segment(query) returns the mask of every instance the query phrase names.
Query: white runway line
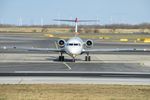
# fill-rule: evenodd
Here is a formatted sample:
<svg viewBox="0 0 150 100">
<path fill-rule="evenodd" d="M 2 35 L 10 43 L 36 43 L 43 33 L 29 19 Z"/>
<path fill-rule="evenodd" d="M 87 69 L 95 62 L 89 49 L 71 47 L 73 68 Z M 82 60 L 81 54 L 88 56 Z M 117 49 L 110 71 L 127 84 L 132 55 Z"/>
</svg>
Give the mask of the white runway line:
<svg viewBox="0 0 150 100">
<path fill-rule="evenodd" d="M 150 85 L 150 79 L 148 78 L 91 78 L 87 77 L 89 78 L 79 77 L 0 77 L 0 84 L 111 84 L 128 85 Z"/>
<path fill-rule="evenodd" d="M 70 70 L 71 70 L 71 67 L 65 62 L 63 62 L 64 65 Z"/>
</svg>

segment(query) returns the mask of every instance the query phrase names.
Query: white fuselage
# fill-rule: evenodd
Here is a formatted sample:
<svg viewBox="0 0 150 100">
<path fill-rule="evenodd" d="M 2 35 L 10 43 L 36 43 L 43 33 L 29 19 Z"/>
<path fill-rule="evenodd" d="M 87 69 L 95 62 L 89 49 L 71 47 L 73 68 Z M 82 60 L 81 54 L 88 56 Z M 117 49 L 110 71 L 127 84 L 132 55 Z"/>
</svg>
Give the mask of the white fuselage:
<svg viewBox="0 0 150 100">
<path fill-rule="evenodd" d="M 68 54 L 73 57 L 77 57 L 76 56 L 81 54 L 83 50 L 83 48 L 84 42 L 82 41 L 83 40 L 78 37 L 74 37 L 70 39 L 66 42 L 66 43 L 64 48 L 67 54 Z"/>
</svg>

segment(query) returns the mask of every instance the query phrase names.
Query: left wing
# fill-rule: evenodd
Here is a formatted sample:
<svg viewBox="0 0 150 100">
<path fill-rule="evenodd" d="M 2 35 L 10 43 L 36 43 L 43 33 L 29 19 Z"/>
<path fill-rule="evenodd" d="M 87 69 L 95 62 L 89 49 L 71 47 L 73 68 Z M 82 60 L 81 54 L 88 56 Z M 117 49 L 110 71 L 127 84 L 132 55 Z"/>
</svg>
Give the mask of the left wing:
<svg viewBox="0 0 150 100">
<path fill-rule="evenodd" d="M 87 49 L 87 50 L 85 49 L 81 52 L 85 53 L 90 52 L 150 52 L 150 49 L 141 49 L 131 48 L 127 48 L 123 49 L 125 48 L 121 49 L 117 48 L 115 49 Z"/>
</svg>

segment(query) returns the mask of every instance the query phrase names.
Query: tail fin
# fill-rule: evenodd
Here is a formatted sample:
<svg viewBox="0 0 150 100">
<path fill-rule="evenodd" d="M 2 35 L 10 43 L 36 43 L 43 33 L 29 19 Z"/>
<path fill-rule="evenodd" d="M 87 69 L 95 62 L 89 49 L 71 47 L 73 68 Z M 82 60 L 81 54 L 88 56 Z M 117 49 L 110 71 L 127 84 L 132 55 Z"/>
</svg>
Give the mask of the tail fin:
<svg viewBox="0 0 150 100">
<path fill-rule="evenodd" d="M 54 19 L 54 21 L 59 21 L 70 22 L 74 22 L 75 24 L 75 35 L 76 35 L 80 34 L 78 32 L 78 22 L 97 22 L 99 20 L 79 20 L 77 17 L 75 20 L 71 20 L 61 19 Z"/>
</svg>

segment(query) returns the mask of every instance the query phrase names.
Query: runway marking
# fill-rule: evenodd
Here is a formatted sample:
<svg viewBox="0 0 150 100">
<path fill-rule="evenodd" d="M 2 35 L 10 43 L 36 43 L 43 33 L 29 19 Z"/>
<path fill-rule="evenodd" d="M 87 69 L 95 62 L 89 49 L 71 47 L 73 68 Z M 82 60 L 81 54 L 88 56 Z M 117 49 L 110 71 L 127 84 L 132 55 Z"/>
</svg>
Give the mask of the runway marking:
<svg viewBox="0 0 150 100">
<path fill-rule="evenodd" d="M 70 70 L 71 70 L 71 67 L 65 62 L 63 62 L 64 65 Z M 55 46 L 58 50 L 58 46 L 56 42 L 55 41 Z M 59 54 L 61 54 L 60 51 Z"/>
<path fill-rule="evenodd" d="M 21 78 L 18 83 L 19 84 L 21 84 L 23 80 L 23 78 Z"/>
<path fill-rule="evenodd" d="M 64 65 L 70 70 L 71 70 L 71 67 L 65 62 L 63 62 Z"/>
<path fill-rule="evenodd" d="M 42 84 L 40 83 L 45 84 L 111 84 L 128 85 L 150 85 L 150 79 L 148 78 L 110 78 L 106 77 L 102 78 L 97 77 L 93 78 L 95 77 L 85 77 L 87 78 L 81 77 L 39 77 L 41 76 L 37 77 L 29 77 L 23 76 L 17 77 L 19 76 L 15 77 L 17 76 L 11 77 L 12 76 L 8 77 L 9 76 L 5 77 L 5 76 L 0 78 L 0 84 L 19 84 L 15 82 L 17 82 L 21 80 L 23 80 L 20 84 Z"/>
</svg>

